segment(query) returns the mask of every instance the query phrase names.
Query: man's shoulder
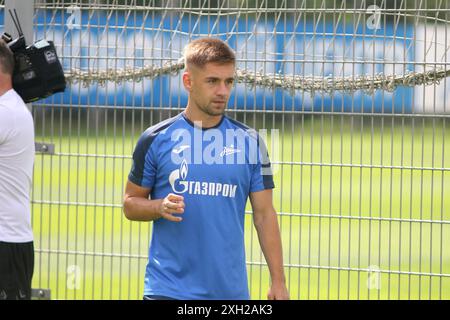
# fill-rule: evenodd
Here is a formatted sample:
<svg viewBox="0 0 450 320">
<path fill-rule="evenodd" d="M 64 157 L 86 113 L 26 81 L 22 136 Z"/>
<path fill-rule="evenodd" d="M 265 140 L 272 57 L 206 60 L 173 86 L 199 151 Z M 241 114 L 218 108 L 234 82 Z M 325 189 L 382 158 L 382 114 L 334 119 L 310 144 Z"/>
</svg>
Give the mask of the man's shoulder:
<svg viewBox="0 0 450 320">
<path fill-rule="evenodd" d="M 15 104 L 25 105 L 24 101 L 22 99 L 18 93 L 12 88 L 4 92 L 0 97 L 0 104 L 4 105 Z"/>
<path fill-rule="evenodd" d="M 164 132 L 170 128 L 179 118 L 180 114 L 176 116 L 162 121 L 146 129 L 141 135 L 138 142 L 138 148 L 143 148 L 144 150 L 148 150 L 148 149 L 153 143 L 160 133 Z"/>
<path fill-rule="evenodd" d="M 225 116 L 225 119 L 232 125 L 238 128 L 242 129 L 246 131 L 247 130 L 251 130 L 252 128 L 241 122 L 228 116 Z"/>
<path fill-rule="evenodd" d="M 251 138 L 258 139 L 258 135 L 257 131 L 253 128 L 237 120 L 230 117 L 226 116 L 226 119 L 231 126 L 235 129 L 240 129 Z"/>
<path fill-rule="evenodd" d="M 14 118 L 28 110 L 27 107 L 21 98 L 14 89 L 11 89 L 6 92 L 0 96 L 0 112 L 2 115 L 3 119 L 8 118 Z"/>
<path fill-rule="evenodd" d="M 28 121 L 32 121 L 31 115 L 23 101 L 20 97 L 14 90 L 15 89 L 11 89 L 6 92 L 0 96 L 0 129 L 4 129 L 2 131 L 15 128 L 18 122 L 20 123 L 24 121 L 28 124 L 27 120 Z"/>
<path fill-rule="evenodd" d="M 173 117 L 162 121 L 152 126 L 151 126 L 144 131 L 141 137 L 141 138 L 150 139 L 155 137 L 159 134 L 165 130 L 169 129 L 180 117 L 182 115 L 178 115 Z"/>
</svg>

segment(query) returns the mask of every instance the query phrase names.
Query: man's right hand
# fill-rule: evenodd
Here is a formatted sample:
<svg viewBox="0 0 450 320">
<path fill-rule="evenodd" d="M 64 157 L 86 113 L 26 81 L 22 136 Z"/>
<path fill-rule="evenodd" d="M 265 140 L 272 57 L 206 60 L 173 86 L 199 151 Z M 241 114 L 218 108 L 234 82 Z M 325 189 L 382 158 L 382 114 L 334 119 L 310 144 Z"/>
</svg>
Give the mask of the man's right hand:
<svg viewBox="0 0 450 320">
<path fill-rule="evenodd" d="M 170 220 L 168 221 L 178 222 L 182 221 L 182 218 L 173 214 L 180 214 L 184 213 L 185 204 L 184 201 L 184 197 L 176 194 L 170 193 L 162 200 L 160 207 L 160 216 L 165 219 Z"/>
</svg>

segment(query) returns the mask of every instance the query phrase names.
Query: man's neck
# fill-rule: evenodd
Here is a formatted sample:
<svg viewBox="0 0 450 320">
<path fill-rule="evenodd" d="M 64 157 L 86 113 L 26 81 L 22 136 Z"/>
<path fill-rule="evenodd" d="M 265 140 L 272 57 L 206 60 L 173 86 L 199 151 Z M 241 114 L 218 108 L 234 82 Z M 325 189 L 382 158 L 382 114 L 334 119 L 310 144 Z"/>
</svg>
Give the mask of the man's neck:
<svg viewBox="0 0 450 320">
<path fill-rule="evenodd" d="M 184 112 L 186 117 L 192 122 L 196 125 L 197 125 L 203 128 L 210 128 L 214 127 L 218 125 L 222 119 L 223 115 L 211 116 L 195 108 L 191 107 L 190 108 L 189 102 Z"/>
<path fill-rule="evenodd" d="M 12 89 L 12 82 L 11 77 L 6 75 L 2 73 L 0 73 L 0 97 L 8 91 Z"/>
</svg>

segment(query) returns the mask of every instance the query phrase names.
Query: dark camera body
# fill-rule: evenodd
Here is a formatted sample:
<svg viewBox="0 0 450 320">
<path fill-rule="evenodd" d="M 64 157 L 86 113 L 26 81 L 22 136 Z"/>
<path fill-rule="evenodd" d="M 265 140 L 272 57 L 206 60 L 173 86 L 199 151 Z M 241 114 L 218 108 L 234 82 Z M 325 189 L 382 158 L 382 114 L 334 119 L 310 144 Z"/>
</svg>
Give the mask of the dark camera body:
<svg viewBox="0 0 450 320">
<path fill-rule="evenodd" d="M 13 87 L 26 103 L 36 101 L 47 97 L 55 93 L 64 91 L 66 87 L 66 83 L 62 67 L 57 55 L 56 50 L 52 41 L 40 40 L 27 47 L 23 35 L 13 41 L 9 34 L 5 33 L 1 37 L 8 45 L 14 55 L 15 65 L 13 75 Z"/>
</svg>

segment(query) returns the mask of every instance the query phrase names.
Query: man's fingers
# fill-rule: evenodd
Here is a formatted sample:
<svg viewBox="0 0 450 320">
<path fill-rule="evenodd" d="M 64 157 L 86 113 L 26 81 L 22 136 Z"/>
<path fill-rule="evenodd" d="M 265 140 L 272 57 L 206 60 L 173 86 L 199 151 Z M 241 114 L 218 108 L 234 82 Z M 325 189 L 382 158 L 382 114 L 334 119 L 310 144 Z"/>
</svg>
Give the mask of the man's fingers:
<svg viewBox="0 0 450 320">
<path fill-rule="evenodd" d="M 183 213 L 184 211 L 184 202 L 172 202 L 168 201 L 163 204 L 166 211 L 166 212 L 170 212 L 173 211 L 173 213 Z"/>
<path fill-rule="evenodd" d="M 171 193 L 169 193 L 166 198 L 167 199 L 171 202 L 180 202 L 184 201 L 184 197 L 183 196 Z"/>
<path fill-rule="evenodd" d="M 176 194 L 170 193 L 163 202 L 164 208 L 167 210 L 173 210 L 172 214 L 173 213 L 183 213 L 184 211 L 185 204 L 184 203 L 184 197 Z"/>
<path fill-rule="evenodd" d="M 178 222 L 182 221 L 182 218 L 181 217 L 173 216 L 172 214 L 168 213 L 163 213 L 162 216 L 165 219 L 170 220 L 168 221 Z"/>
<path fill-rule="evenodd" d="M 180 214 L 184 213 L 184 208 L 185 206 L 184 201 L 184 197 L 174 194 L 170 193 L 172 194 L 167 195 L 166 198 L 162 201 L 162 205 L 161 216 L 166 219 L 171 221 L 178 222 L 182 220 L 182 218 L 177 216 L 172 215 L 175 214 Z"/>
</svg>

